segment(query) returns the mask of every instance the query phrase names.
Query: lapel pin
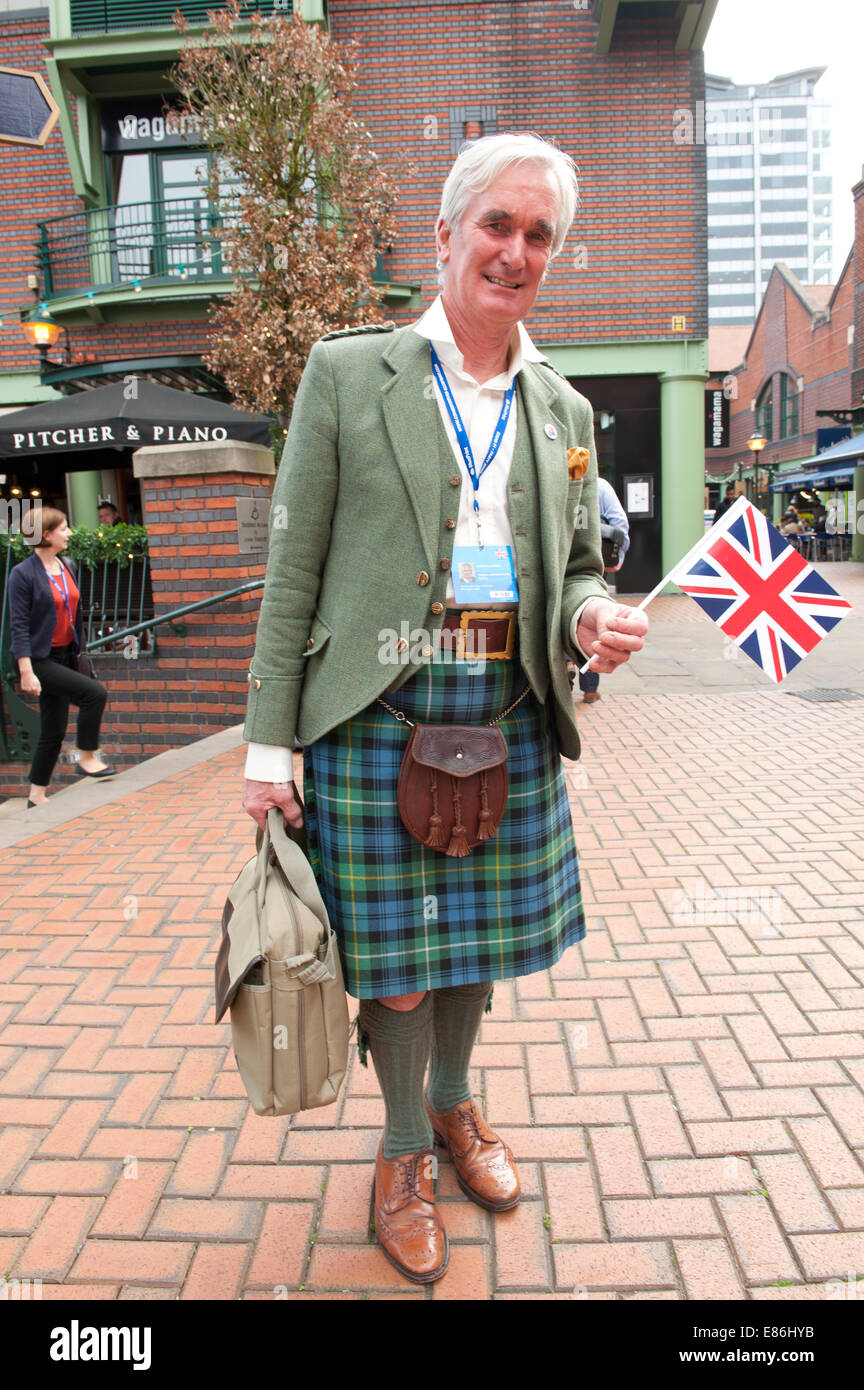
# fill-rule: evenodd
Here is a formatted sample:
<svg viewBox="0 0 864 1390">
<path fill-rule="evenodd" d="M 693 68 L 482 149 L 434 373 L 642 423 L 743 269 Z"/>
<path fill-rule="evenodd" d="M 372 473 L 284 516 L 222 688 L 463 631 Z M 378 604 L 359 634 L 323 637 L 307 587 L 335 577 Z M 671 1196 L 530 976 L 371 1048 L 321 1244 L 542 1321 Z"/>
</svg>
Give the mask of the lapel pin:
<svg viewBox="0 0 864 1390">
<path fill-rule="evenodd" d="M 545 426 L 545 433 L 550 440 L 557 438 L 557 430 L 553 424 L 547 423 Z"/>
</svg>

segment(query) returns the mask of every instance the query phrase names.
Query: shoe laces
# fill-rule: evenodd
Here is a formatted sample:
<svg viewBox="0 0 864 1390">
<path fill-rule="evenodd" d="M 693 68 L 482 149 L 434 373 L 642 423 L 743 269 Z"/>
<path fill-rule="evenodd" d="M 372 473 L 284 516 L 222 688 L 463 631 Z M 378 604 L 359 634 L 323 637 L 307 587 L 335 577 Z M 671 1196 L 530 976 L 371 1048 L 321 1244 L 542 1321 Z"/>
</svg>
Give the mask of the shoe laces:
<svg viewBox="0 0 864 1390">
<path fill-rule="evenodd" d="M 469 1130 L 471 1136 L 477 1139 L 481 1142 L 487 1142 L 481 1130 L 478 1117 L 473 1104 L 469 1108 L 456 1110 L 455 1113 L 461 1124 Z"/>
<path fill-rule="evenodd" d="M 395 1186 L 396 1193 L 416 1196 L 422 1200 L 422 1195 L 419 1190 L 419 1167 L 421 1160 L 427 1156 L 424 1152 L 419 1152 L 398 1165 Z"/>
</svg>

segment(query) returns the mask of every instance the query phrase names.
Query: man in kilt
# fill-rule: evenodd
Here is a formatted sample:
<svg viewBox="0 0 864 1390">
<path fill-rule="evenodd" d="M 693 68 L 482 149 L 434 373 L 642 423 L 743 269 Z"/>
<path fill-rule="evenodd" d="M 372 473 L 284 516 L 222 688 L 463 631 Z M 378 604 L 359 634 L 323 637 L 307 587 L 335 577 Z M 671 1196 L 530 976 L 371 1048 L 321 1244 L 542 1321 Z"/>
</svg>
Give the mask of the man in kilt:
<svg viewBox="0 0 864 1390">
<path fill-rule="evenodd" d="M 552 145 L 529 135 L 496 135 L 464 147 L 445 182 L 436 233 L 441 294 L 416 323 L 398 330 L 390 323 L 328 334 L 313 347 L 300 385 L 272 500 L 270 554 L 249 683 L 245 808 L 260 826 L 273 805 L 294 825 L 306 824 L 313 866 L 338 940 L 347 991 L 359 999 L 358 1036 L 361 1061 L 370 1050 L 385 1101 L 386 1122 L 376 1161 L 374 1204 L 376 1236 L 389 1260 L 409 1279 L 425 1284 L 443 1276 L 449 1259 L 448 1239 L 435 1203 L 433 1143 L 446 1147 L 465 1195 L 492 1212 L 513 1208 L 521 1195 L 513 1154 L 486 1124 L 469 1086 L 471 1052 L 495 982 L 550 967 L 585 931 L 576 849 L 560 759 L 581 751 L 565 664 L 571 659 L 608 674 L 643 646 L 646 616 L 612 601 L 603 579 L 592 408 L 545 360 L 522 325 L 573 221 L 577 188 L 572 160 Z M 410 725 L 484 725 L 496 722 L 504 735 L 510 784 L 498 832 L 466 852 L 409 834 L 399 812 L 396 787 Z M 304 749 L 303 813 L 291 783 L 294 738 Z"/>
</svg>

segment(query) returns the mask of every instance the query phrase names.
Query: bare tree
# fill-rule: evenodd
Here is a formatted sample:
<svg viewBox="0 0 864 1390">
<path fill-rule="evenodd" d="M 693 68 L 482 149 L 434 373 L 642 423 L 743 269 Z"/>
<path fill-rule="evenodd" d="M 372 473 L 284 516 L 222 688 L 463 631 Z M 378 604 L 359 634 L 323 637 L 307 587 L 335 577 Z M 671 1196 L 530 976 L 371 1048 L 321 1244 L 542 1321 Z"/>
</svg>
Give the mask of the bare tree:
<svg viewBox="0 0 864 1390">
<path fill-rule="evenodd" d="M 206 195 L 219 214 L 209 234 L 220 243 L 223 262 L 234 278 L 233 292 L 214 304 L 208 365 L 222 377 L 232 394 L 248 408 L 275 414 L 285 426 L 310 347 L 325 332 L 357 323 L 381 321 L 381 288 L 372 282 L 377 256 L 395 236 L 396 186 L 374 152 L 370 133 L 351 111 L 350 100 L 356 86 L 356 45 L 336 45 L 325 32 L 295 16 L 241 16 L 242 0 L 229 0 L 225 9 L 210 13 L 212 28 L 183 46 L 172 76 L 183 103 L 181 112 L 196 119 L 207 145 L 217 153 L 210 166 Z M 173 16 L 181 34 L 190 30 L 181 13 Z"/>
</svg>

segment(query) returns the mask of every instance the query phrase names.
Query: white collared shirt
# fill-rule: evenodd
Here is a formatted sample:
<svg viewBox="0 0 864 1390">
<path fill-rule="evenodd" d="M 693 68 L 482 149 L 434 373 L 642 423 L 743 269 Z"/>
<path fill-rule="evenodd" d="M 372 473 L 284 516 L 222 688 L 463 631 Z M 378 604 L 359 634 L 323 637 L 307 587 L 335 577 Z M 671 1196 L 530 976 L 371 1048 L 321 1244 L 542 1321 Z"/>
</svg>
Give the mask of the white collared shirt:
<svg viewBox="0 0 864 1390">
<path fill-rule="evenodd" d="M 437 351 L 471 444 L 476 470 L 480 469 L 499 419 L 505 394 L 525 362 L 543 359 L 521 322 L 514 329 L 511 359 L 505 371 L 480 384 L 463 368 L 463 356 L 455 342 L 441 295 L 412 327 L 415 332 L 431 341 Z M 517 427 L 517 400 L 514 396 L 506 428 L 495 457 L 480 479 L 477 496 L 483 545 L 510 546 L 514 569 L 518 579 L 517 557 L 510 526 L 506 490 L 514 453 Z M 462 479 L 460 501 L 453 540 L 454 546 L 473 546 L 478 544 L 477 518 L 474 509 L 474 489 L 445 402 L 436 383 L 434 390 L 439 412 Z M 456 602 L 452 577 L 448 577 L 446 601 L 449 606 Z M 496 604 L 488 606 L 510 607 L 514 604 Z"/>
<path fill-rule="evenodd" d="M 516 325 L 508 369 L 481 385 L 463 369 L 463 354 L 458 349 L 440 296 L 411 328 L 434 343 L 470 441 L 477 471 L 481 466 L 499 418 L 505 393 L 526 361 L 544 361 L 521 322 Z M 477 494 L 484 545 L 510 546 L 518 583 L 517 557 L 510 526 L 506 490 L 515 447 L 517 424 L 517 399 L 515 394 L 506 428 L 495 457 L 482 476 Z M 440 413 L 462 480 L 459 508 L 453 540 L 454 546 L 472 546 L 478 544 L 473 487 L 446 406 L 436 383 L 434 391 Z M 249 742 L 244 777 L 260 781 L 289 782 L 293 780 L 292 749 Z M 455 603 L 453 580 L 449 576 L 445 599 L 448 605 Z M 584 602 L 573 616 L 570 636 L 574 646 L 576 627 Z"/>
</svg>

